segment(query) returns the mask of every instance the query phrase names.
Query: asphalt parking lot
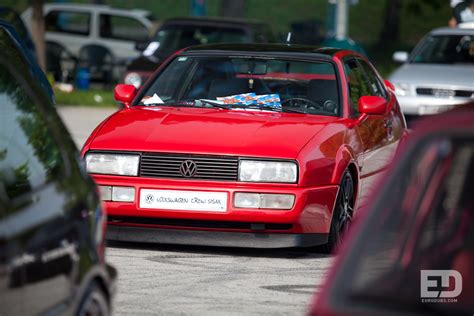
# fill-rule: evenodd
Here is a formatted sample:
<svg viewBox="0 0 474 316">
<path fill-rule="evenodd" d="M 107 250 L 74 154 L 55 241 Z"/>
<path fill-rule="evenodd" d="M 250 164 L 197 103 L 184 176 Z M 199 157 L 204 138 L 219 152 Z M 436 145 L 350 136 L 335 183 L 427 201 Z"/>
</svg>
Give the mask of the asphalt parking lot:
<svg viewBox="0 0 474 316">
<path fill-rule="evenodd" d="M 108 261 L 116 267 L 119 273 L 118 290 L 114 305 L 115 315 L 166 315 L 175 314 L 214 315 L 289 314 L 293 315 L 304 314 L 309 306 L 333 259 L 329 256 L 310 251 L 291 249 L 268 250 L 202 247 L 124 243 L 108 243 L 107 254 Z M 60 113 L 79 149 L 97 124 L 115 110 L 110 108 L 70 107 L 58 107 Z"/>
<path fill-rule="evenodd" d="M 224 248 L 171 246 L 122 243 L 111 243 L 107 250 L 108 259 L 119 270 L 118 294 L 115 301 L 115 315 L 193 314 L 198 315 L 216 315 L 289 314 L 293 315 L 304 314 L 331 261 L 329 256 L 298 250 L 265 250 Z"/>
</svg>

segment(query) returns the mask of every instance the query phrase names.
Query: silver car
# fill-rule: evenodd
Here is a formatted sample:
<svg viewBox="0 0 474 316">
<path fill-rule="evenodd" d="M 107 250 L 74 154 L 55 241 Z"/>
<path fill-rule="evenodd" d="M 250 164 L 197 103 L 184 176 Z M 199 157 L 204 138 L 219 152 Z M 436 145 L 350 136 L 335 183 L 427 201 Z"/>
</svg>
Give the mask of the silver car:
<svg viewBox="0 0 474 316">
<path fill-rule="evenodd" d="M 455 106 L 474 99 L 474 28 L 463 28 L 440 28 L 432 31 L 420 41 L 411 54 L 404 52 L 394 52 L 393 59 L 397 62 L 405 63 L 390 76 L 389 80 L 394 84 L 397 97 L 402 110 L 406 116 L 415 116 L 439 113 Z"/>
</svg>

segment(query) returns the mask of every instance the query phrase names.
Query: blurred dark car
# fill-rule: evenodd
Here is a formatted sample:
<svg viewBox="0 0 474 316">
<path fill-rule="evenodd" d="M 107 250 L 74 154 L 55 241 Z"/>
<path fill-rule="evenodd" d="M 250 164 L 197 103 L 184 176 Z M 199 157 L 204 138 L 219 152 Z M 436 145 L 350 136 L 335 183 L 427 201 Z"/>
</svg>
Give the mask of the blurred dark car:
<svg viewBox="0 0 474 316">
<path fill-rule="evenodd" d="M 110 303 L 114 292 L 116 273 L 115 269 L 105 263 L 104 254 L 105 216 L 94 183 L 80 166 L 77 150 L 44 90 L 30 69 L 30 64 L 25 61 L 14 40 L 4 28 L 0 28 L 0 315 L 109 315 L 111 308 Z"/>
<path fill-rule="evenodd" d="M 180 49 L 195 45 L 203 44 L 226 43 L 268 43 L 277 41 L 269 25 L 262 22 L 250 20 L 227 18 L 210 18 L 186 17 L 184 18 L 175 18 L 164 21 L 149 43 L 137 44 L 144 50 L 141 56 L 131 61 L 126 70 L 124 76 L 124 83 L 134 85 L 138 88 L 144 83 L 164 60 L 173 53 Z"/>
<path fill-rule="evenodd" d="M 311 310 L 313 315 L 464 315 L 472 315 L 474 308 L 474 236 L 474 193 L 472 182 L 474 174 L 474 103 L 470 106 L 427 119 L 415 126 L 415 130 L 396 159 L 396 163 L 373 200 L 373 205 L 362 213 L 341 252 Z"/>
<path fill-rule="evenodd" d="M 37 63 L 36 58 L 31 52 L 28 48 L 25 43 L 12 25 L 1 20 L 0 21 L 0 31 L 4 32 L 10 36 L 10 41 L 3 43 L 6 45 L 10 45 L 10 49 L 14 49 L 22 55 L 23 61 L 27 63 L 29 70 L 31 74 L 40 85 L 43 89 L 49 100 L 52 104 L 55 104 L 55 98 L 53 90 L 46 76 Z"/>
<path fill-rule="evenodd" d="M 0 7 L 0 21 L 6 22 L 12 26 L 24 44 L 24 46 L 28 49 L 32 56 L 36 58 L 36 54 L 35 47 L 30 34 L 25 25 L 19 14 L 14 10 L 10 8 L 6 7 Z"/>
</svg>

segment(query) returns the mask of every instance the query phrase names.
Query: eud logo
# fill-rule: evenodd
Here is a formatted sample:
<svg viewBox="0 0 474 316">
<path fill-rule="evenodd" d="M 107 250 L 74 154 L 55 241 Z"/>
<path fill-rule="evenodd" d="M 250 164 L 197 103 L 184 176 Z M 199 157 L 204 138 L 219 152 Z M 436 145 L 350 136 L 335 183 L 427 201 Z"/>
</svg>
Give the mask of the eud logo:
<svg viewBox="0 0 474 316">
<path fill-rule="evenodd" d="M 421 270 L 421 278 L 420 282 L 421 288 L 421 292 L 420 294 L 421 298 L 454 298 L 460 295 L 462 291 L 462 276 L 458 271 L 454 270 Z"/>
</svg>

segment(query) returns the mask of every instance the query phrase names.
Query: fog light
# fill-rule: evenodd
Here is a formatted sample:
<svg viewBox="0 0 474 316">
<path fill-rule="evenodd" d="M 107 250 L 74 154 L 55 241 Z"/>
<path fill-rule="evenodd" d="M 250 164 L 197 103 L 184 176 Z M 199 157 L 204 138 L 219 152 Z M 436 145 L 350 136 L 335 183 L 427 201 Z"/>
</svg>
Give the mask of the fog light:
<svg viewBox="0 0 474 316">
<path fill-rule="evenodd" d="M 270 194 L 248 193 L 239 192 L 234 194 L 234 207 L 239 208 L 271 209 L 277 209 L 288 210 L 292 208 L 295 200 L 295 196 L 290 194 Z"/>
<path fill-rule="evenodd" d="M 135 198 L 135 188 L 133 187 L 123 187 L 115 186 L 113 187 L 112 188 L 112 201 L 121 202 L 134 202 Z"/>
<path fill-rule="evenodd" d="M 112 199 L 112 187 L 110 186 L 99 186 L 99 192 L 101 200 L 107 201 L 111 201 Z"/>
</svg>

